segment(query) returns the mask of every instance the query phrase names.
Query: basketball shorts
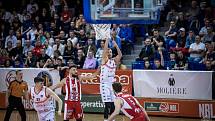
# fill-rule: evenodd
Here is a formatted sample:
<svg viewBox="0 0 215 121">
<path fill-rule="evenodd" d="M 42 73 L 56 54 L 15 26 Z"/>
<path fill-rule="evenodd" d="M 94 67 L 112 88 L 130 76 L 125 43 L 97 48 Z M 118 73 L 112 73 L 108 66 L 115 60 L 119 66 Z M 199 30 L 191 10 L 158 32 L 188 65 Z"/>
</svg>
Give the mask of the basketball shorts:
<svg viewBox="0 0 215 121">
<path fill-rule="evenodd" d="M 115 95 L 112 87 L 112 83 L 100 83 L 100 91 L 101 97 L 103 102 L 113 102 L 115 98 Z"/>
<path fill-rule="evenodd" d="M 42 116 L 42 114 L 38 113 L 37 112 L 39 121 L 55 121 L 55 111 L 52 111 L 47 114 L 48 115 Z"/>
<path fill-rule="evenodd" d="M 83 117 L 83 111 L 80 101 L 65 101 L 64 110 L 64 120 L 67 120 L 75 118 L 76 119 L 82 119 Z"/>
</svg>

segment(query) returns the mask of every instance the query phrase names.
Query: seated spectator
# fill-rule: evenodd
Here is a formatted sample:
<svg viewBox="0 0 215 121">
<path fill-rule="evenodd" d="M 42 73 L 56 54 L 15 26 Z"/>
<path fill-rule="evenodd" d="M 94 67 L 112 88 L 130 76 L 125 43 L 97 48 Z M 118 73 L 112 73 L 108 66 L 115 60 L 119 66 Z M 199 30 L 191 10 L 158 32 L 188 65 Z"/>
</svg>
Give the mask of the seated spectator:
<svg viewBox="0 0 215 121">
<path fill-rule="evenodd" d="M 178 51 L 177 53 L 177 57 L 176 62 L 174 69 L 179 70 L 187 70 L 188 68 L 188 64 L 186 56 L 185 57 L 182 51 Z"/>
<path fill-rule="evenodd" d="M 54 68 L 55 67 L 54 62 L 55 61 L 51 59 L 47 59 L 46 63 L 44 64 L 43 68 Z"/>
<path fill-rule="evenodd" d="M 7 68 L 13 68 L 13 67 L 12 63 L 10 59 L 8 59 L 4 62 L 4 66 L 2 67 Z"/>
<path fill-rule="evenodd" d="M 64 59 L 68 60 L 69 59 L 73 59 L 73 61 L 76 57 L 77 55 L 77 50 L 73 45 L 71 41 L 67 41 L 67 45 L 65 46 L 64 55 Z"/>
<path fill-rule="evenodd" d="M 208 61 L 207 60 L 211 61 L 212 65 L 215 65 L 215 55 L 214 46 L 211 44 L 208 45 L 208 50 L 206 52 L 204 59 L 204 61 Z"/>
<path fill-rule="evenodd" d="M 199 34 L 201 36 L 203 36 L 207 34 L 207 27 L 211 26 L 210 25 L 210 20 L 206 18 L 204 20 L 204 26 L 200 29 Z"/>
<path fill-rule="evenodd" d="M 164 62 L 163 62 L 159 59 L 154 59 L 154 69 L 157 70 L 166 70 L 164 67 Z"/>
<path fill-rule="evenodd" d="M 144 63 L 144 70 L 148 70 L 153 69 L 151 65 L 149 60 L 145 60 Z"/>
<path fill-rule="evenodd" d="M 100 48 L 97 49 L 96 56 L 95 56 L 97 60 L 98 64 L 99 67 L 101 64 L 102 57 L 104 48 L 105 40 L 101 40 L 100 44 Z"/>
<path fill-rule="evenodd" d="M 41 53 L 41 49 L 45 48 L 43 46 L 43 44 L 42 46 L 40 40 L 37 40 L 35 44 L 35 46 L 32 51 L 33 55 L 37 57 L 38 59 L 40 57 Z"/>
<path fill-rule="evenodd" d="M 47 59 L 51 58 L 45 53 L 45 49 L 42 48 L 40 51 L 40 54 L 37 59 L 37 65 L 36 63 L 37 68 L 43 68 L 44 65 L 47 60 Z"/>
<path fill-rule="evenodd" d="M 30 68 L 28 67 L 32 68 L 30 67 L 36 67 L 36 58 L 37 57 L 33 56 L 32 51 L 28 51 L 27 54 L 25 62 L 25 67 Z"/>
<path fill-rule="evenodd" d="M 78 39 L 75 34 L 74 30 L 70 30 L 69 35 L 69 39 L 68 37 L 67 41 L 71 41 L 73 45 L 73 47 L 76 47 L 77 45 Z"/>
<path fill-rule="evenodd" d="M 18 58 L 14 60 L 13 68 L 23 68 L 23 62 L 21 58 Z"/>
<path fill-rule="evenodd" d="M 166 19 L 168 22 L 172 21 L 176 21 L 177 23 L 177 21 L 179 17 L 178 18 L 178 13 L 176 12 L 174 8 L 172 8 L 168 13 Z"/>
<path fill-rule="evenodd" d="M 206 27 L 207 30 L 207 35 L 206 33 L 203 37 L 203 43 L 210 42 L 211 43 L 215 43 L 213 39 L 214 38 L 214 34 L 211 26 Z"/>
<path fill-rule="evenodd" d="M 5 49 L 9 55 L 10 59 L 12 57 L 13 53 L 12 48 L 13 50 L 12 41 L 9 41 L 5 44 L 7 44 L 7 47 Z"/>
<path fill-rule="evenodd" d="M 58 50 L 62 56 L 63 54 L 64 56 L 64 51 L 65 47 L 62 43 L 61 45 L 61 42 L 59 38 L 56 38 L 55 40 L 55 44 L 53 45 L 53 49 L 54 51 Z"/>
<path fill-rule="evenodd" d="M 84 54 L 87 55 L 88 55 L 88 52 L 91 51 L 95 54 L 97 50 L 97 49 L 92 39 L 90 37 L 87 41 L 87 43 L 84 48 L 83 51 L 84 49 Z"/>
<path fill-rule="evenodd" d="M 171 52 L 169 58 L 170 58 L 169 63 L 167 66 L 168 66 L 170 70 L 171 70 L 175 69 L 176 63 L 176 54 L 173 52 Z"/>
<path fill-rule="evenodd" d="M 137 60 L 137 61 L 152 60 L 153 58 L 154 53 L 155 51 L 154 47 L 151 43 L 151 39 L 150 38 L 146 38 L 145 42 L 144 40 L 145 45 L 141 50 L 140 55 L 139 53 L 139 58 L 135 60 Z"/>
<path fill-rule="evenodd" d="M 28 51 L 32 51 L 34 47 L 34 46 L 31 45 L 31 41 L 30 40 L 26 40 L 24 44 L 23 53 L 26 57 L 28 53 Z"/>
<path fill-rule="evenodd" d="M 203 58 L 203 53 L 205 49 L 205 44 L 201 42 L 201 40 L 200 36 L 197 35 L 195 38 L 195 43 L 191 44 L 189 49 L 190 57 L 188 58 L 189 60 L 189 62 L 200 62 Z"/>
<path fill-rule="evenodd" d="M 12 59 L 14 60 L 19 56 L 21 58 L 25 57 L 24 56 L 23 53 L 23 49 L 21 40 L 17 40 L 16 47 L 11 50 L 12 52 Z"/>
<path fill-rule="evenodd" d="M 206 60 L 205 65 L 205 71 L 215 71 L 215 65 L 211 63 L 213 62 L 210 60 Z"/>
<path fill-rule="evenodd" d="M 154 46 L 155 50 L 159 49 L 158 48 L 158 47 L 162 47 L 165 48 L 165 44 L 164 37 L 160 35 L 159 31 L 157 30 L 159 29 L 154 29 L 153 32 L 152 43 Z"/>
<path fill-rule="evenodd" d="M 78 37 L 77 49 L 83 49 L 88 39 L 84 30 L 82 28 L 79 32 Z"/>
<path fill-rule="evenodd" d="M 176 41 L 177 33 L 177 29 L 174 21 L 171 21 L 170 23 L 169 30 L 165 32 L 165 36 L 166 36 L 165 40 L 166 46 L 168 50 L 171 48 L 177 47 L 176 46 Z"/>
<path fill-rule="evenodd" d="M 189 33 L 186 38 L 185 48 L 190 48 L 190 45 L 195 42 L 195 35 L 193 31 L 191 30 L 189 30 Z"/>
<path fill-rule="evenodd" d="M 85 58 L 85 56 L 82 49 L 78 49 L 77 54 L 77 56 L 74 62 L 75 62 L 75 64 L 79 67 L 77 68 L 82 69 L 84 64 Z"/>
<path fill-rule="evenodd" d="M 186 33 L 185 28 L 180 28 L 179 31 L 179 33 L 177 37 L 177 41 L 176 48 L 184 48 L 185 47 L 186 39 Z"/>
<path fill-rule="evenodd" d="M 69 36 L 64 32 L 66 31 L 61 30 L 59 36 L 58 34 L 58 38 L 59 38 L 61 43 L 64 45 L 67 43 L 67 38 L 68 40 L 67 36 Z"/>
<path fill-rule="evenodd" d="M 45 41 L 44 45 L 45 53 L 50 57 L 52 57 L 54 52 L 53 48 L 49 43 L 49 41 Z"/>
<path fill-rule="evenodd" d="M 84 62 L 83 69 L 96 69 L 97 62 L 95 57 L 94 59 L 94 54 L 92 50 L 91 49 L 88 53 L 88 54 Z"/>
<path fill-rule="evenodd" d="M 5 43 L 9 43 L 7 42 L 10 41 L 12 42 L 12 47 L 16 47 L 17 39 L 18 38 L 14 35 L 14 31 L 12 29 L 11 31 L 10 29 L 9 34 L 6 38 Z M 5 48 L 7 48 L 7 44 L 5 44 Z"/>
</svg>

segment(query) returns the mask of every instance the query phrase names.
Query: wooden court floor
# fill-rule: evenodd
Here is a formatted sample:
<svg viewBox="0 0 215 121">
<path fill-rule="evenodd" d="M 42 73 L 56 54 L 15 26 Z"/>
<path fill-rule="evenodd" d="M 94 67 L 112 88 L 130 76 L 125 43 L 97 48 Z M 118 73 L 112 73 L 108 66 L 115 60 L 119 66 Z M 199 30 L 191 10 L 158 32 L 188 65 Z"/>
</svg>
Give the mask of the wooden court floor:
<svg viewBox="0 0 215 121">
<path fill-rule="evenodd" d="M 204 121 L 200 119 L 183 118 L 174 118 L 164 117 L 160 117 L 150 116 L 151 121 Z M 82 121 L 103 121 L 103 115 L 101 114 L 84 114 L 84 120 Z M 27 117 L 27 121 L 38 121 L 37 115 L 35 111 L 26 111 Z M 11 116 L 10 121 L 21 121 L 20 118 L 19 113 L 16 111 L 14 111 Z M 130 121 L 129 119 L 122 115 L 119 116 L 118 115 L 115 121 Z M 4 110 L 0 110 L 0 121 L 3 121 L 4 120 L 4 116 L 6 111 Z M 63 113 L 62 116 L 57 116 L 57 113 L 56 115 L 56 121 L 63 121 Z M 74 121 L 76 120 L 72 120 L 70 121 Z"/>
</svg>

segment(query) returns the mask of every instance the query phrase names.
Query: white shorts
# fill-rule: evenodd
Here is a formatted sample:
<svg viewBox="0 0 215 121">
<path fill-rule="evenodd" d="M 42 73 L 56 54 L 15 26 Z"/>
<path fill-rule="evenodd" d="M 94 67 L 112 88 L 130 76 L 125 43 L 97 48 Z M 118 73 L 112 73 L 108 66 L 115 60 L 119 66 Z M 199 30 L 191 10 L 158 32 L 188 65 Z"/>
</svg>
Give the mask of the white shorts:
<svg viewBox="0 0 215 121">
<path fill-rule="evenodd" d="M 115 98 L 115 95 L 112 87 L 112 83 L 100 83 L 100 92 L 102 100 L 102 102 L 113 102 Z"/>
<path fill-rule="evenodd" d="M 37 112 L 38 116 L 39 121 L 55 121 L 55 113 L 56 112 L 52 111 L 51 112 L 44 116 L 42 116 L 38 113 Z"/>
</svg>

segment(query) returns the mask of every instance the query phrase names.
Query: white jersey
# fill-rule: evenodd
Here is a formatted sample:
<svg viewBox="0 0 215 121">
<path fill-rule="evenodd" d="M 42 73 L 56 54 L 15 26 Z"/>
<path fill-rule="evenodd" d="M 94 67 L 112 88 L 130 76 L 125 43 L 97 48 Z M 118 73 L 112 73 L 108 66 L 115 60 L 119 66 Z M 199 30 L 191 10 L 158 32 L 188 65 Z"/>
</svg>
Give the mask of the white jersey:
<svg viewBox="0 0 215 121">
<path fill-rule="evenodd" d="M 33 101 L 33 105 L 35 110 L 38 112 L 39 118 L 44 117 L 50 113 L 51 113 L 55 111 L 54 103 L 53 99 L 46 95 L 46 91 L 47 87 L 43 86 L 42 90 L 38 93 L 35 92 L 35 87 L 31 87 L 30 91 L 31 97 Z"/>
<path fill-rule="evenodd" d="M 116 69 L 116 65 L 114 59 L 112 58 L 113 59 L 108 59 L 108 60 L 105 64 L 101 65 L 100 81 L 102 83 L 110 83 L 115 82 L 115 77 L 114 79 Z"/>
</svg>

